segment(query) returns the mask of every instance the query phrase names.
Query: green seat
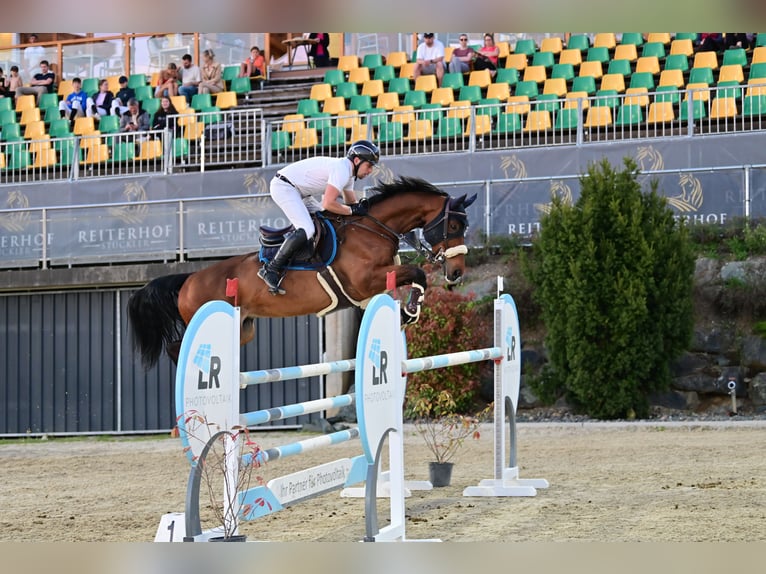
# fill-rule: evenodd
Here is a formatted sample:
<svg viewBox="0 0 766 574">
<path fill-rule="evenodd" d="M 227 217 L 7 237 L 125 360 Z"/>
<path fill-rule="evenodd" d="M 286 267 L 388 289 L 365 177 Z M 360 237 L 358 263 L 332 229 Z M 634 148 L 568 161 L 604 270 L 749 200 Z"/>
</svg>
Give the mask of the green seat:
<svg viewBox="0 0 766 574">
<path fill-rule="evenodd" d="M 59 110 L 58 106 L 49 106 L 51 107 L 41 108 L 41 116 L 43 117 L 43 121 L 47 124 L 49 124 L 53 121 L 61 118 L 60 110 Z"/>
<path fill-rule="evenodd" d="M 346 131 L 345 127 L 333 126 L 321 128 L 320 134 L 321 134 L 319 147 L 345 147 L 346 135 Z"/>
<path fill-rule="evenodd" d="M 316 100 L 308 98 L 298 100 L 297 109 L 296 113 L 301 114 L 305 117 L 308 117 L 316 115 L 320 113 L 319 102 Z"/>
<path fill-rule="evenodd" d="M 672 70 L 677 69 L 686 72 L 689 68 L 687 55 L 683 54 L 672 54 L 667 56 L 664 67 L 665 70 Z"/>
<path fill-rule="evenodd" d="M 529 38 L 527 39 L 522 39 L 518 40 L 514 48 L 513 53 L 517 53 L 524 54 L 528 56 L 532 55 L 536 52 L 537 48 L 534 39 Z"/>
<path fill-rule="evenodd" d="M 660 60 L 664 59 L 666 55 L 665 46 L 660 42 L 648 42 L 642 45 L 641 57 L 656 56 Z"/>
<path fill-rule="evenodd" d="M 91 97 L 99 91 L 99 78 L 92 77 L 90 78 L 85 78 L 82 82 L 82 90 L 86 92 Z"/>
<path fill-rule="evenodd" d="M 534 52 L 531 65 L 536 66 L 543 66 L 547 69 L 552 68 L 555 63 L 555 55 L 551 52 Z"/>
<path fill-rule="evenodd" d="M 650 91 L 654 90 L 655 86 L 654 77 L 651 72 L 636 72 L 632 74 L 629 87 L 632 88 L 641 87 L 645 87 Z"/>
<path fill-rule="evenodd" d="M 519 96 L 525 95 L 532 99 L 536 98 L 539 94 L 538 83 L 534 80 L 529 80 L 527 81 L 518 81 L 515 87 L 514 95 Z"/>
<path fill-rule="evenodd" d="M 377 140 L 382 143 L 402 141 L 403 136 L 403 124 L 399 122 L 384 122 L 378 126 Z"/>
<path fill-rule="evenodd" d="M 229 91 L 233 91 L 238 94 L 244 94 L 250 92 L 251 88 L 250 79 L 246 77 L 239 77 L 232 79 Z"/>
<path fill-rule="evenodd" d="M 629 44 L 633 44 L 637 46 L 641 46 L 644 42 L 642 33 L 637 32 L 629 33 L 623 33 L 621 39 L 620 43 L 625 45 Z"/>
<path fill-rule="evenodd" d="M 742 111 L 743 116 L 758 116 L 766 114 L 766 95 L 753 95 L 749 96 L 744 96 Z"/>
<path fill-rule="evenodd" d="M 695 99 L 680 102 L 679 109 L 679 119 L 681 122 L 685 122 L 689 120 L 689 104 L 691 101 L 692 111 L 692 118 L 695 120 L 699 120 L 707 117 L 707 110 L 706 101 Z"/>
<path fill-rule="evenodd" d="M 151 98 L 141 102 L 141 108 L 153 118 L 154 114 L 158 111 L 161 106 L 161 98 Z"/>
<path fill-rule="evenodd" d="M 732 65 L 737 64 L 743 67 L 746 67 L 748 63 L 746 50 L 743 48 L 729 48 L 724 52 L 723 57 L 722 65 Z"/>
<path fill-rule="evenodd" d="M 7 169 L 14 170 L 28 169 L 31 164 L 31 155 L 29 151 L 15 146 L 11 151 L 9 159 L 7 162 Z"/>
<path fill-rule="evenodd" d="M 719 82 L 717 85 L 718 90 L 716 95 L 712 97 L 729 98 L 734 98 L 738 100 L 742 98 L 743 92 L 743 87 L 737 81 L 729 81 Z"/>
<path fill-rule="evenodd" d="M 632 125 L 638 125 L 643 123 L 643 112 L 641 106 L 636 104 L 631 105 L 624 105 L 620 106 L 614 123 L 619 126 Z"/>
<path fill-rule="evenodd" d="M 185 157 L 189 155 L 190 146 L 189 144 L 189 140 L 181 137 L 176 137 L 173 141 L 173 151 L 174 157 Z"/>
<path fill-rule="evenodd" d="M 497 70 L 495 79 L 495 83 L 506 83 L 510 85 L 508 86 L 513 86 L 517 84 L 519 80 L 518 70 L 514 68 L 501 68 Z"/>
<path fill-rule="evenodd" d="M 577 49 L 581 52 L 586 51 L 590 48 L 590 37 L 586 34 L 579 34 L 577 35 L 571 35 L 567 43 L 566 48 L 569 49 Z"/>
<path fill-rule="evenodd" d="M 211 94 L 207 93 L 198 93 L 193 95 L 190 106 L 195 110 L 201 110 L 205 108 L 211 107 L 213 105 L 212 98 Z"/>
<path fill-rule="evenodd" d="M 353 95 L 350 99 L 348 110 L 355 110 L 359 112 L 359 114 L 365 114 L 374 107 L 371 96 L 364 94 L 366 95 Z"/>
<path fill-rule="evenodd" d="M 571 89 L 572 92 L 585 92 L 589 95 L 595 94 L 596 90 L 596 82 L 594 76 L 579 76 L 574 78 Z"/>
<path fill-rule="evenodd" d="M 612 108 L 613 110 L 619 107 L 620 101 L 617 90 L 598 90 L 590 104 L 595 107 L 603 106 Z"/>
<path fill-rule="evenodd" d="M 444 117 L 439 121 L 435 136 L 438 138 L 452 138 L 460 136 L 463 132 L 463 128 L 461 119 L 456 117 Z"/>
<path fill-rule="evenodd" d="M 695 32 L 691 33 L 689 32 L 683 33 L 685 32 L 678 32 L 680 33 L 676 33 L 674 38 L 680 40 L 684 39 L 688 39 L 692 41 L 693 43 L 697 41 L 698 35 L 699 34 Z"/>
<path fill-rule="evenodd" d="M 370 70 L 375 69 L 383 65 L 383 56 L 380 54 L 366 54 L 363 58 L 362 63 L 362 67 L 366 67 L 370 69 Z"/>
<path fill-rule="evenodd" d="M 271 133 L 271 151 L 282 151 L 288 149 L 292 145 L 291 136 L 291 132 L 280 131 L 276 131 Z"/>
<path fill-rule="evenodd" d="M 415 108 L 421 108 L 427 104 L 427 95 L 425 91 L 421 90 L 409 90 L 404 95 L 403 105 L 411 105 Z"/>
<path fill-rule="evenodd" d="M 202 122 L 205 124 L 211 124 L 221 122 L 221 111 L 219 107 L 215 106 L 211 106 L 209 107 L 203 108 L 199 111 L 202 115 Z"/>
<path fill-rule="evenodd" d="M 496 126 L 492 132 L 496 134 L 503 134 L 519 132 L 522 130 L 523 126 L 522 118 L 521 114 L 515 113 L 501 113 L 498 117 Z"/>
<path fill-rule="evenodd" d="M 316 129 L 318 134 L 322 129 L 328 127 L 332 127 L 333 123 L 332 118 L 332 114 L 323 112 L 310 117 L 305 119 L 305 124 L 307 128 L 312 128 Z"/>
<path fill-rule="evenodd" d="M 630 60 L 624 59 L 617 60 L 610 60 L 607 70 L 607 74 L 620 74 L 624 77 L 630 75 L 632 72 L 631 64 Z"/>
<path fill-rule="evenodd" d="M 702 67 L 698 68 L 691 68 L 689 76 L 688 83 L 704 83 L 710 85 L 714 83 L 714 77 L 712 68 L 708 67 Z"/>
<path fill-rule="evenodd" d="M 572 64 L 568 64 L 555 64 L 552 68 L 550 78 L 553 79 L 561 78 L 568 82 L 575 78 L 574 66 Z"/>
<path fill-rule="evenodd" d="M 427 103 L 420 107 L 420 108 L 416 113 L 416 119 L 428 119 L 434 122 L 440 121 L 444 116 L 444 112 L 441 105 L 437 103 Z"/>
<path fill-rule="evenodd" d="M 0 111 L 13 110 L 14 110 L 14 103 L 11 98 L 7 97 L 3 98 L 0 98 Z"/>
<path fill-rule="evenodd" d="M 559 110 L 555 115 L 554 128 L 556 130 L 569 130 L 576 129 L 578 124 L 578 108 L 567 108 Z"/>
<path fill-rule="evenodd" d="M 4 110 L 0 110 L 0 126 L 4 126 L 7 124 L 17 124 L 17 115 L 15 111 L 11 109 L 6 109 Z M 12 99 L 7 97 L 0 99 L 0 102 L 6 101 L 10 101 Z"/>
<path fill-rule="evenodd" d="M 396 78 L 396 72 L 393 66 L 386 65 L 382 65 L 374 68 L 373 79 L 378 79 L 382 81 L 387 84 L 392 80 Z"/>
<path fill-rule="evenodd" d="M 120 124 L 120 118 L 115 115 L 109 115 L 105 116 L 102 116 L 98 123 L 98 130 L 103 134 L 110 134 L 119 132 Z"/>
<path fill-rule="evenodd" d="M 367 122 L 370 126 L 377 127 L 384 124 L 389 121 L 389 117 L 386 110 L 381 108 L 370 108 L 367 113 Z"/>
<path fill-rule="evenodd" d="M 59 118 L 51 121 L 48 132 L 51 138 L 60 138 L 72 136 L 71 132 L 69 120 L 65 118 Z"/>
<path fill-rule="evenodd" d="M 23 139 L 22 136 L 21 125 L 14 123 L 7 123 L 2 126 L 2 130 L 0 133 L 0 141 L 19 141 L 19 139 Z"/>
<path fill-rule="evenodd" d="M 749 80 L 760 78 L 766 78 L 766 62 L 761 62 L 759 63 L 751 64 L 748 79 Z"/>
<path fill-rule="evenodd" d="M 500 112 L 501 102 L 499 98 L 481 98 L 476 104 L 475 111 L 476 115 L 488 115 L 492 117 L 498 116 Z"/>
<path fill-rule="evenodd" d="M 135 89 L 140 86 L 148 85 L 146 74 L 142 73 L 133 73 L 128 78 L 128 87 Z"/>
<path fill-rule="evenodd" d="M 450 88 L 454 90 L 458 90 L 465 86 L 464 78 L 462 73 L 458 72 L 448 72 L 443 75 L 441 87 L 446 88 Z"/>
<path fill-rule="evenodd" d="M 343 70 L 337 69 L 331 69 L 326 71 L 324 75 L 323 82 L 333 87 L 346 80 Z"/>
<path fill-rule="evenodd" d="M 238 76 L 240 71 L 240 66 L 236 65 L 232 65 L 228 66 L 224 66 L 222 74 L 222 78 L 229 86 L 229 82 Z"/>
<path fill-rule="evenodd" d="M 654 101 L 659 102 L 670 102 L 675 105 L 679 104 L 681 94 L 677 88 L 673 86 L 660 86 L 656 88 L 656 95 Z"/>
<path fill-rule="evenodd" d="M 53 147 L 57 152 L 58 160 L 57 165 L 64 166 L 68 166 L 72 165 L 72 162 L 75 155 L 75 139 L 72 137 L 68 137 L 64 139 L 55 139 L 53 142 Z"/>
<path fill-rule="evenodd" d="M 394 78 L 389 81 L 387 88 L 388 92 L 396 93 L 402 95 L 412 90 L 409 78 Z"/>
<path fill-rule="evenodd" d="M 755 47 L 757 47 L 766 46 L 766 33 L 757 33 L 755 41 Z"/>
<path fill-rule="evenodd" d="M 44 93 L 39 97 L 38 108 L 42 109 L 50 107 L 58 107 L 59 103 L 58 95 L 55 93 Z"/>
<path fill-rule="evenodd" d="M 598 61 L 603 64 L 609 61 L 610 57 L 608 48 L 604 46 L 600 46 L 598 47 L 593 47 L 589 48 L 587 54 L 586 61 Z"/>
<path fill-rule="evenodd" d="M 358 90 L 356 82 L 342 82 L 335 87 L 335 97 L 342 97 L 348 101 L 352 96 L 358 95 Z"/>
<path fill-rule="evenodd" d="M 131 142 L 120 142 L 113 145 L 110 161 L 113 162 L 124 162 L 133 161 L 135 158 L 135 143 Z"/>
<path fill-rule="evenodd" d="M 154 90 L 151 86 L 143 85 L 135 88 L 135 96 L 138 101 L 141 102 L 154 97 Z"/>
<path fill-rule="evenodd" d="M 541 94 L 536 98 L 537 105 L 533 107 L 533 111 L 545 111 L 554 112 L 559 110 L 561 106 L 558 96 L 554 94 Z"/>
<path fill-rule="evenodd" d="M 476 85 L 471 86 L 462 86 L 459 91 L 457 99 L 459 101 L 470 101 L 472 104 L 477 102 L 481 99 L 482 95 L 481 88 Z"/>
</svg>

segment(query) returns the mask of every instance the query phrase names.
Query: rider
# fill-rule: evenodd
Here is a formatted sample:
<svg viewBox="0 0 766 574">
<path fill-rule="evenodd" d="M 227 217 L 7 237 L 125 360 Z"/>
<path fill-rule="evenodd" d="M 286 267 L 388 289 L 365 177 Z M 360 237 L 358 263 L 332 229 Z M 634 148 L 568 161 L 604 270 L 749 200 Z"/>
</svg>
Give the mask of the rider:
<svg viewBox="0 0 766 574">
<path fill-rule="evenodd" d="M 266 282 L 272 294 L 285 294 L 280 285 L 285 275 L 285 269 L 293 255 L 301 250 L 316 233 L 310 214 L 322 210 L 341 215 L 365 215 L 367 205 L 356 202 L 353 186 L 355 180 L 364 178 L 372 172 L 380 157 L 379 147 L 367 140 L 358 140 L 351 145 L 345 157 L 339 158 L 317 156 L 298 161 L 279 170 L 270 182 L 270 195 L 296 228 L 285 239 L 277 254 L 258 271 L 258 275 Z M 342 193 L 345 204 L 336 201 Z M 321 197 L 321 203 L 316 199 Z"/>
</svg>

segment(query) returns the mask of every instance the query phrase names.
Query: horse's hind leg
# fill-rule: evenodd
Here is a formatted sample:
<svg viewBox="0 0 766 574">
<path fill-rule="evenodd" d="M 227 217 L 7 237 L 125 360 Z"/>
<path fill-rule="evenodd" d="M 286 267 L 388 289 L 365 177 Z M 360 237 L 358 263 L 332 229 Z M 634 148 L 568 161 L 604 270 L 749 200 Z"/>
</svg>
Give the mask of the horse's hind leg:
<svg viewBox="0 0 766 574">
<path fill-rule="evenodd" d="M 246 317 L 241 320 L 240 335 L 240 346 L 244 345 L 251 341 L 255 338 L 256 327 L 255 321 L 257 320 L 253 317 Z"/>
</svg>

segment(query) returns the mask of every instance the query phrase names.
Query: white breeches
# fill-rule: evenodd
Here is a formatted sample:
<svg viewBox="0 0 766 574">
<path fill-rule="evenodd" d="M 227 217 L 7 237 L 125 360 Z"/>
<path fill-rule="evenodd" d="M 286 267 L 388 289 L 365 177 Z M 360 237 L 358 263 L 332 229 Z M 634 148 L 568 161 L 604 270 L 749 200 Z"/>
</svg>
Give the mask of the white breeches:
<svg viewBox="0 0 766 574">
<path fill-rule="evenodd" d="M 298 190 L 285 182 L 275 177 L 271 180 L 270 187 L 270 195 L 281 209 L 296 229 L 304 229 L 308 239 L 314 238 L 315 228 L 309 213 L 309 209 L 306 205 Z M 305 200 L 316 204 L 312 197 Z"/>
</svg>

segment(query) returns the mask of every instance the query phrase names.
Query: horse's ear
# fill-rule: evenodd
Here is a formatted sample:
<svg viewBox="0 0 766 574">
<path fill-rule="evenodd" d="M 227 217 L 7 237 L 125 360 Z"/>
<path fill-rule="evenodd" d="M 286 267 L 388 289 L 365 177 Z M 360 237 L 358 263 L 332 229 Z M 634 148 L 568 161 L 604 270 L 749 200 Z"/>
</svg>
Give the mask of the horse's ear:
<svg viewBox="0 0 766 574">
<path fill-rule="evenodd" d="M 474 194 L 463 202 L 464 209 L 465 208 L 466 208 L 473 204 L 476 201 L 478 194 Z M 465 196 L 466 195 L 462 196 L 465 197 Z"/>
<path fill-rule="evenodd" d="M 467 194 L 463 194 L 463 195 L 456 198 L 451 198 L 449 204 L 450 208 L 453 209 L 459 208 L 463 203 L 465 201 L 466 195 Z"/>
</svg>

